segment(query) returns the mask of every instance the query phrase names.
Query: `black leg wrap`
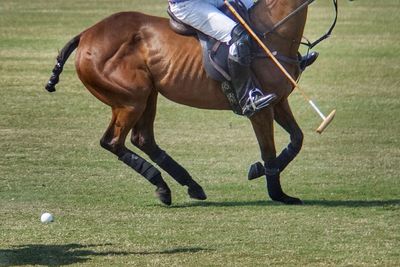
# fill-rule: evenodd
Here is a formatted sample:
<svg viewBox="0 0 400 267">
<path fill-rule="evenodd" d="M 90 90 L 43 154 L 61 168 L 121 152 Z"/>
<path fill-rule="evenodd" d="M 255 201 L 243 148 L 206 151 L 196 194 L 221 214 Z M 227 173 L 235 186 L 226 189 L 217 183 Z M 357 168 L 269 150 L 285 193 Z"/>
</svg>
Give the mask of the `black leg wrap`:
<svg viewBox="0 0 400 267">
<path fill-rule="evenodd" d="M 191 198 L 199 200 L 205 200 L 207 197 L 204 191 L 200 185 L 196 181 L 192 179 L 191 175 L 178 163 L 173 159 L 164 151 L 158 148 L 155 152 L 149 155 L 152 160 L 165 171 L 182 186 L 188 186 L 188 193 Z"/>
<path fill-rule="evenodd" d="M 159 149 L 154 153 L 150 155 L 149 155 L 152 161 L 153 161 L 160 167 L 164 170 L 174 179 L 181 185 L 184 186 L 184 185 L 188 185 L 192 178 L 188 172 L 178 163 L 173 159 L 164 151 L 160 149 Z"/>
<path fill-rule="evenodd" d="M 124 156 L 119 157 L 119 159 L 132 168 L 144 177 L 150 182 L 155 185 L 159 185 L 158 184 L 162 179 L 160 171 L 158 170 L 148 162 L 139 156 L 132 152 L 128 152 L 123 155 Z"/>
<path fill-rule="evenodd" d="M 285 204 L 296 205 L 303 204 L 303 203 L 300 199 L 289 196 L 284 193 L 281 186 L 280 179 L 280 171 L 277 167 L 277 163 L 276 160 L 273 160 L 266 163 L 265 168 L 266 177 L 268 194 L 272 200 L 281 202 Z"/>
<path fill-rule="evenodd" d="M 290 162 L 296 157 L 299 152 L 301 148 L 301 146 L 295 146 L 291 143 L 290 143 L 287 148 L 284 149 L 280 154 L 274 161 L 274 168 L 278 169 L 280 173 L 281 172 L 285 169 Z M 266 174 L 266 170 L 262 164 L 263 163 L 257 162 L 253 164 L 250 167 L 248 174 L 248 180 L 252 180 L 260 177 Z"/>
<path fill-rule="evenodd" d="M 156 195 L 163 204 L 167 205 L 171 205 L 172 201 L 171 192 L 168 186 L 164 181 L 159 170 L 158 170 L 152 165 L 148 162 L 133 152 L 130 151 L 119 157 L 119 159 L 139 173 L 144 177 L 151 183 L 157 187 L 156 191 Z"/>
<path fill-rule="evenodd" d="M 265 172 L 266 176 L 268 193 L 271 198 L 271 199 L 276 200 L 281 198 L 284 194 L 281 187 L 280 180 L 280 172 L 278 168 L 277 167 L 276 160 L 272 160 L 265 164 Z"/>
<path fill-rule="evenodd" d="M 276 159 L 277 168 L 282 172 L 292 160 L 296 157 L 299 152 L 301 148 L 302 147 L 296 147 L 291 143 L 290 143 L 287 148 L 284 149 Z"/>
<path fill-rule="evenodd" d="M 271 199 L 277 201 L 278 201 L 285 195 L 282 190 L 280 182 L 280 178 L 279 174 L 275 175 L 266 175 L 267 185 L 268 193 Z"/>
</svg>

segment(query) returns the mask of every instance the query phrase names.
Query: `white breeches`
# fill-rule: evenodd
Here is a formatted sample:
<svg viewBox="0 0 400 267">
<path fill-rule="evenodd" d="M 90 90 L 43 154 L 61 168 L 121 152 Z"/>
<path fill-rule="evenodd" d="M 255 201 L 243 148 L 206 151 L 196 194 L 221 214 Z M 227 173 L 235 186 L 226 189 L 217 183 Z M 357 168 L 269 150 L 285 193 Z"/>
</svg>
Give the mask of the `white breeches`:
<svg viewBox="0 0 400 267">
<path fill-rule="evenodd" d="M 220 11 L 218 8 L 224 5 L 224 0 L 189 0 L 178 3 L 170 3 L 170 9 L 175 16 L 183 22 L 212 37 L 223 42 L 229 42 L 231 39 L 231 32 L 236 25 L 236 23 Z M 242 1 L 248 9 L 254 4 L 253 0 L 242 0 Z"/>
</svg>

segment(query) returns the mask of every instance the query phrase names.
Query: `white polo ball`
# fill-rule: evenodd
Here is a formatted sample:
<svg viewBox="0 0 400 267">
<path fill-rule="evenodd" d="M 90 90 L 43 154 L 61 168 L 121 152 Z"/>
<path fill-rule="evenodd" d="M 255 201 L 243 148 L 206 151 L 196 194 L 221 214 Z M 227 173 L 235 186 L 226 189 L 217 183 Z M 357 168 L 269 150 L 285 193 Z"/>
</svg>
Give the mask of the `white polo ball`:
<svg viewBox="0 0 400 267">
<path fill-rule="evenodd" d="M 52 214 L 45 212 L 47 213 L 43 213 L 41 216 L 41 222 L 44 223 L 50 223 L 54 221 L 54 218 Z"/>
</svg>

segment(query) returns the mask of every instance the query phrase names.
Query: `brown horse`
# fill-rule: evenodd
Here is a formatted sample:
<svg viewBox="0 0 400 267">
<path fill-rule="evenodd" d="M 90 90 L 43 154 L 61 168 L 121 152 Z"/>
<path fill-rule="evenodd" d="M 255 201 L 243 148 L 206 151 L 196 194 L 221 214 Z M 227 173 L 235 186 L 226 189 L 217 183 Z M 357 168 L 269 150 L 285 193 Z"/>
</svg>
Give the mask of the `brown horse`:
<svg viewBox="0 0 400 267">
<path fill-rule="evenodd" d="M 201 49 L 198 41 L 195 37 L 179 35 L 170 29 L 167 19 L 134 12 L 125 12 L 112 15 L 84 31 L 67 43 L 60 53 L 50 81 L 46 87 L 47 91 L 53 91 L 63 67 L 70 54 L 77 48 L 75 64 L 79 78 L 88 90 L 97 98 L 112 108 L 112 118 L 108 128 L 100 142 L 101 146 L 113 153 L 122 161 L 139 173 L 156 186 L 156 192 L 160 200 L 167 205 L 171 205 L 171 192 L 158 169 L 125 146 L 126 137 L 131 130 L 131 142 L 139 149 L 148 155 L 150 159 L 174 178 L 180 184 L 188 187 L 188 193 L 191 198 L 203 200 L 207 198 L 201 186 L 195 182 L 187 171 L 156 144 L 153 127 L 156 114 L 157 97 L 159 93 L 172 101 L 197 108 L 221 110 L 229 110 L 230 106 L 220 87 L 221 83 L 209 78 L 202 65 Z M 287 99 L 294 88 L 287 79 L 271 60 L 264 58 L 255 58 L 252 64 L 252 70 L 261 88 L 267 93 L 276 93 L 277 99 L 273 104 L 250 117 L 259 145 L 264 163 L 268 192 L 271 199 L 288 204 L 302 204 L 301 200 L 287 195 L 283 192 L 280 183 L 280 173 L 295 157 L 300 151 L 304 135 L 295 120 Z M 292 61 L 282 61 L 283 66 L 296 79 L 300 73 L 297 57 L 298 50 L 305 26 L 307 14 L 306 6 L 264 38 L 263 42 L 272 50 Z M 260 0 L 250 11 L 250 20 L 254 29 L 258 32 L 266 32 L 289 14 L 307 1 L 305 0 Z M 274 141 L 273 124 L 274 120 L 290 134 L 290 144 L 277 156 Z"/>
</svg>

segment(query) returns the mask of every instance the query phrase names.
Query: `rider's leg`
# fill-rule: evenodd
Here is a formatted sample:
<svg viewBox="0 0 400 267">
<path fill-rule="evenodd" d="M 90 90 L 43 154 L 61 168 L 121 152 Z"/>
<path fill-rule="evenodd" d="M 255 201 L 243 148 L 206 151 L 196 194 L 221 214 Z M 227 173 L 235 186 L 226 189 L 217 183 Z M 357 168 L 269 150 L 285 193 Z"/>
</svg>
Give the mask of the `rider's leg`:
<svg viewBox="0 0 400 267">
<path fill-rule="evenodd" d="M 251 76 L 250 65 L 252 60 L 251 49 L 251 39 L 241 25 L 237 25 L 233 30 L 231 35 L 232 37 L 228 58 L 228 65 L 231 76 L 231 82 L 236 92 L 237 97 L 239 101 L 239 105 L 241 106 L 243 114 L 250 117 L 252 115 L 257 111 L 269 105 L 276 98 L 275 94 L 264 95 L 262 91 L 256 87 Z"/>
<path fill-rule="evenodd" d="M 228 43 L 231 39 L 231 33 L 237 22 L 235 22 L 218 9 L 224 5 L 224 0 L 191 0 L 175 3 L 170 3 L 170 10 L 178 19 L 185 23 L 209 36 L 222 42 Z M 241 0 L 247 9 L 254 5 L 254 0 Z"/>
<path fill-rule="evenodd" d="M 222 42 L 229 42 L 231 39 L 231 31 L 236 25 L 236 23 L 219 10 L 217 7 L 223 5 L 223 1 L 213 0 L 191 0 L 182 2 L 170 4 L 170 9 L 175 16 L 184 23 L 189 25 L 205 34 L 214 38 Z"/>
<path fill-rule="evenodd" d="M 317 58 L 319 54 L 318 52 L 314 51 L 304 56 L 300 56 L 300 68 L 303 72 L 305 69 L 305 68 L 313 64 Z"/>
</svg>

